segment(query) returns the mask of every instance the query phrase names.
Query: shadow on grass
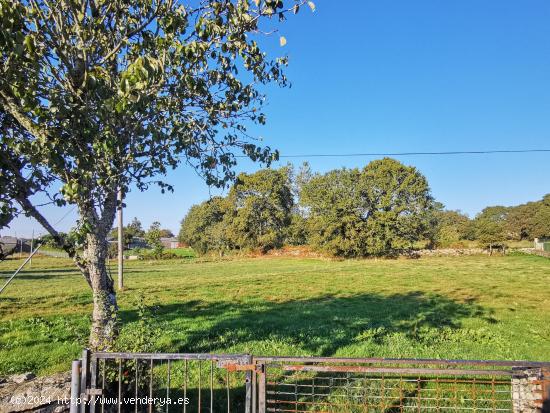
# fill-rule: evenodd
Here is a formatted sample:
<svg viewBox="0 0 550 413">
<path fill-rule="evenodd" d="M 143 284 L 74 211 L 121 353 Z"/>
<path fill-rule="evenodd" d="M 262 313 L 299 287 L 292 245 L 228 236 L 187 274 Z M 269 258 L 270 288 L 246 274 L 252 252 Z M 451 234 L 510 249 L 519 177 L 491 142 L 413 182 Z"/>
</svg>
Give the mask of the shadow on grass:
<svg viewBox="0 0 550 413">
<path fill-rule="evenodd" d="M 379 342 L 392 333 L 403 333 L 410 338 L 416 338 L 420 331 L 430 328 L 459 329 L 464 318 L 477 317 L 492 322 L 491 314 L 472 300 L 457 302 L 440 295 L 426 295 L 420 291 L 403 294 L 384 295 L 376 294 L 364 294 L 346 297 L 324 296 L 313 299 L 278 302 L 257 302 L 249 303 L 229 302 L 207 303 L 199 301 L 192 301 L 180 304 L 163 305 L 158 308 L 157 315 L 160 321 L 194 325 L 204 319 L 205 329 L 190 332 L 184 339 L 171 338 L 171 346 L 174 351 L 197 352 L 206 352 L 251 341 L 278 340 L 297 345 L 312 354 L 332 356 L 338 349 L 363 339 Z M 125 321 L 133 321 L 138 317 L 132 311 L 121 314 Z"/>
<path fill-rule="evenodd" d="M 474 317 L 490 320 L 491 313 L 471 299 L 461 302 L 454 301 L 442 295 L 413 292 L 404 294 L 381 295 L 372 293 L 343 297 L 327 295 L 311 299 L 280 302 L 234 302 L 224 301 L 218 302 L 190 301 L 179 304 L 160 305 L 156 311 L 158 319 L 171 329 L 180 326 L 193 329 L 187 335 L 175 334 L 168 337 L 170 348 L 161 350 L 180 352 L 212 352 L 254 341 L 281 341 L 298 346 L 313 355 L 331 356 L 340 348 L 364 339 L 381 342 L 390 334 L 401 333 L 413 339 L 421 339 L 423 332 L 429 329 L 459 329 L 464 319 Z M 416 400 L 424 384 L 405 386 L 397 395 L 370 383 L 356 384 L 351 387 L 347 384 L 331 388 L 331 396 L 327 400 L 333 400 L 336 406 L 342 395 L 351 393 L 355 397 L 350 409 L 343 408 L 337 411 L 358 411 L 354 409 L 366 401 L 365 390 L 374 398 L 383 398 L 387 404 L 384 413 L 397 413 L 409 400 Z M 198 390 L 197 373 L 194 374 L 194 384 L 189 386 L 187 394 L 191 401 L 186 411 L 209 411 L 210 396 L 216 411 L 223 410 L 227 401 L 227 389 L 223 389 L 224 376 L 216 376 L 213 380 L 215 387 L 210 394 L 208 363 L 203 367 L 201 398 Z M 242 409 L 244 398 L 244 384 L 242 378 L 229 388 L 230 404 Z M 312 388 L 315 379 L 324 373 L 319 373 L 307 378 L 296 374 L 293 380 L 286 371 L 285 380 L 303 388 Z M 120 314 L 126 322 L 135 321 L 138 315 L 133 311 L 124 311 Z M 154 385 L 160 395 L 166 394 L 164 379 Z M 166 376 L 167 369 L 160 366 L 154 373 L 160 379 Z M 290 404 L 282 402 L 272 402 L 275 409 Z M 182 372 L 181 366 L 177 368 L 173 361 L 170 372 Z M 113 385 L 109 394 L 116 394 L 118 387 Z M 271 389 L 282 390 L 271 383 Z M 129 386 L 129 391 L 135 391 L 135 386 Z M 310 400 L 303 394 L 299 399 Z M 177 395 L 182 396 L 181 389 Z"/>
<path fill-rule="evenodd" d="M 77 270 L 72 268 L 70 269 L 39 269 L 33 270 L 25 269 L 20 272 L 15 278 L 15 280 L 29 280 L 46 279 L 50 279 L 69 276 L 76 276 L 80 275 Z M 0 271 L 0 281 L 2 278 L 7 279 L 12 276 L 14 271 Z"/>
</svg>

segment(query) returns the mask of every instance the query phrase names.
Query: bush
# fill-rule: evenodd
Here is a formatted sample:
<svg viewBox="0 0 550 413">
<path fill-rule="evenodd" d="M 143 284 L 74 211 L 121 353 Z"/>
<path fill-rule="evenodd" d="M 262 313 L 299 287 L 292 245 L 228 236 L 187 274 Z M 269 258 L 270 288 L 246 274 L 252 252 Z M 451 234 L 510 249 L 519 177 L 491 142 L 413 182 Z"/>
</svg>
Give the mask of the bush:
<svg viewBox="0 0 550 413">
<path fill-rule="evenodd" d="M 164 250 L 160 251 L 155 249 L 139 249 L 136 254 L 140 260 L 161 260 L 174 259 L 181 258 L 180 255 L 173 251 L 169 250 Z"/>
<path fill-rule="evenodd" d="M 112 259 L 117 258 L 118 254 L 118 247 L 117 243 L 109 243 L 108 250 L 108 255 L 109 259 Z"/>
<path fill-rule="evenodd" d="M 115 349 L 119 351 L 130 352 L 151 352 L 158 350 L 155 346 L 157 341 L 160 336 L 160 329 L 156 306 L 149 305 L 146 301 L 144 293 L 140 292 L 132 301 L 136 309 L 137 322 L 129 323 L 120 329 L 120 333 L 115 343 Z"/>
</svg>

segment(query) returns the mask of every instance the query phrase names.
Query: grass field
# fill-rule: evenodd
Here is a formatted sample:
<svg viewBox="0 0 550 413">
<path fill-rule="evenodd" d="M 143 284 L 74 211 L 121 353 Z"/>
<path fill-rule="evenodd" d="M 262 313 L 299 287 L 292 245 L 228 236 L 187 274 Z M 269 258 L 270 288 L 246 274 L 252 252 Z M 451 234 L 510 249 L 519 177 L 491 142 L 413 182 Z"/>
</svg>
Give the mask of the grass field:
<svg viewBox="0 0 550 413">
<path fill-rule="evenodd" d="M 139 323 L 137 298 L 141 292 L 146 294 L 148 304 L 155 306 L 156 322 L 155 349 L 161 351 L 207 352 L 249 352 L 261 355 L 313 355 L 550 360 L 550 260 L 541 257 L 517 255 L 502 257 L 473 257 L 338 261 L 291 258 L 254 258 L 207 262 L 190 259 L 150 262 L 138 261 L 128 262 L 125 278 L 126 289 L 119 297 L 123 337 L 131 334 Z M 92 294 L 69 260 L 45 257 L 33 260 L 33 265 L 20 274 L 0 297 L 0 375 L 26 371 L 42 374 L 68 369 L 71 360 L 79 354 L 87 339 Z M 0 264 L 0 275 L 6 277 L 20 264 L 21 260 L 8 260 Z"/>
</svg>

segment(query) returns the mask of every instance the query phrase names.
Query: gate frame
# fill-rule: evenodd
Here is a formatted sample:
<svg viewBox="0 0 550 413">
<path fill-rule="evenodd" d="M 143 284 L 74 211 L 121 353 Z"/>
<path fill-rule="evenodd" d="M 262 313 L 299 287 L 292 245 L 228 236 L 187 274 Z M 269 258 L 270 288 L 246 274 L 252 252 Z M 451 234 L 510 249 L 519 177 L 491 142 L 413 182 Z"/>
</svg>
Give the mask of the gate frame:
<svg viewBox="0 0 550 413">
<path fill-rule="evenodd" d="M 137 353 L 115 352 L 92 352 L 88 349 L 84 349 L 80 360 L 73 361 L 72 369 L 70 413 L 95 413 L 95 399 L 88 403 L 91 396 L 101 395 L 101 390 L 97 389 L 98 360 L 113 360 L 118 359 L 133 360 L 176 360 L 217 361 L 217 366 L 228 371 L 245 371 L 245 413 L 266 413 L 267 409 L 267 371 L 270 364 L 287 363 L 288 371 L 346 372 L 442 375 L 492 375 L 514 377 L 514 369 L 539 369 L 541 377 L 533 382 L 541 388 L 535 392 L 541 396 L 534 401 L 540 413 L 550 413 L 550 362 L 478 360 L 412 359 L 378 358 L 309 357 L 296 357 L 278 356 L 268 357 L 245 354 L 174 353 Z M 437 365 L 453 368 L 429 368 L 407 367 L 403 365 Z M 479 366 L 479 369 L 459 368 L 462 366 Z M 502 369 L 490 369 L 481 367 L 497 367 Z M 398 365 L 389 367 L 383 365 Z M 361 364 L 368 366 L 357 366 Z"/>
<path fill-rule="evenodd" d="M 177 360 L 217 362 L 217 366 L 228 371 L 245 371 L 245 413 L 251 413 L 253 385 L 252 375 L 253 357 L 248 354 L 222 354 L 200 353 L 141 353 L 119 352 L 92 352 L 88 349 L 83 349 L 82 358 L 73 362 L 73 368 L 71 380 L 71 402 L 70 413 L 96 413 L 95 396 L 102 396 L 102 390 L 97 387 L 99 360 L 148 360 L 152 362 L 156 360 L 172 361 Z"/>
</svg>

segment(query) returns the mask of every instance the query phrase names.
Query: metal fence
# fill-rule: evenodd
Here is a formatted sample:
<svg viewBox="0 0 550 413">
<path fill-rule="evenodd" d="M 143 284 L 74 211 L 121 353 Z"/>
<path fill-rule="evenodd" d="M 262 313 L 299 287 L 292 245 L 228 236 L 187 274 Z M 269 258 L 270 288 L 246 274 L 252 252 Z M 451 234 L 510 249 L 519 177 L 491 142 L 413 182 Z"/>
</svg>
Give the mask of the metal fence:
<svg viewBox="0 0 550 413">
<path fill-rule="evenodd" d="M 355 358 L 293 357 L 257 357 L 248 355 L 97 353 L 85 351 L 82 360 L 73 365 L 73 412 L 228 412 L 260 413 L 271 412 L 364 412 L 400 413 L 405 412 L 550 412 L 550 363 L 528 362 Z"/>
</svg>

